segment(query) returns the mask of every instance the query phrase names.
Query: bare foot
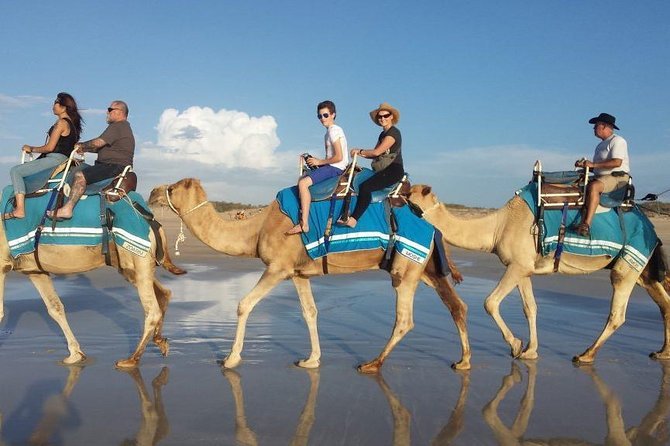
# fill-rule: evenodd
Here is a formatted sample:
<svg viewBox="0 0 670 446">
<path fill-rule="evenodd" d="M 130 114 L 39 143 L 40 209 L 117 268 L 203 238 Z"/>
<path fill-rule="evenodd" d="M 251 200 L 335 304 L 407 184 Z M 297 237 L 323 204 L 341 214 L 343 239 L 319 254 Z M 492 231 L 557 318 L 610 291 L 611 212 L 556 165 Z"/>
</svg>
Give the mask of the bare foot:
<svg viewBox="0 0 670 446">
<path fill-rule="evenodd" d="M 285 232 L 285 235 L 293 235 L 297 234 L 306 233 L 309 231 L 309 226 L 305 224 L 296 224 L 296 225 L 292 227 L 289 231 Z"/>
<path fill-rule="evenodd" d="M 65 208 L 61 208 L 54 211 L 52 210 L 47 211 L 47 216 L 49 219 L 56 220 L 70 219 L 72 216 L 72 211 L 67 211 L 63 209 Z"/>
</svg>

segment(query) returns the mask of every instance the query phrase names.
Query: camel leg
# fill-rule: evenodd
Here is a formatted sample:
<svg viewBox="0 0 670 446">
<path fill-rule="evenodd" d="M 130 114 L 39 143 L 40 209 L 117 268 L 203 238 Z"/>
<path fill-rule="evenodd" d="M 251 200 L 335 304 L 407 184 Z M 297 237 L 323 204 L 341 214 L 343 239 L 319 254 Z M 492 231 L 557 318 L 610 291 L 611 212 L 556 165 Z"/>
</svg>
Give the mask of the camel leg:
<svg viewBox="0 0 670 446">
<path fill-rule="evenodd" d="M 165 316 L 171 297 L 171 291 L 163 286 L 159 281 L 154 278 L 153 285 L 154 291 L 161 313 L 161 317 L 154 332 L 153 340 L 160 350 L 163 356 L 167 356 L 169 352 L 169 342 L 167 338 L 163 337 L 162 332 Z"/>
<path fill-rule="evenodd" d="M 644 287 L 650 296 L 659 307 L 663 319 L 664 329 L 664 343 L 660 351 L 651 353 L 650 357 L 654 359 L 666 360 L 670 358 L 670 299 L 662 284 L 652 279 L 641 279 L 638 282 Z"/>
<path fill-rule="evenodd" d="M 447 445 L 452 444 L 454 439 L 461 433 L 465 425 L 465 419 L 464 415 L 467 399 L 470 381 L 470 376 L 469 371 L 458 372 L 461 377 L 461 387 L 457 401 L 446 424 L 443 427 L 436 437 L 431 441 L 431 445 Z"/>
<path fill-rule="evenodd" d="M 132 368 L 138 365 L 142 355 L 145 350 L 149 340 L 153 337 L 162 318 L 162 313 L 154 289 L 154 278 L 155 268 L 153 264 L 153 260 L 149 260 L 150 264 L 146 261 L 134 261 L 135 273 L 135 283 L 139 296 L 140 302 L 143 308 L 145 317 L 143 332 L 136 348 L 132 355 L 126 359 L 117 361 L 115 367 L 122 368 Z"/>
<path fill-rule="evenodd" d="M 538 346 L 537 327 L 536 323 L 537 315 L 537 306 L 532 287 L 532 283 L 530 277 L 526 277 L 519 280 L 518 287 L 522 300 L 523 311 L 528 323 L 529 331 L 529 341 L 527 346 L 518 358 L 528 360 L 537 359 L 538 355 L 537 350 Z"/>
<path fill-rule="evenodd" d="M 68 323 L 63 303 L 57 294 L 52 281 L 48 274 L 28 274 L 29 278 L 36 288 L 43 300 L 47 309 L 48 313 L 52 318 L 60 327 L 66 339 L 69 352 L 69 356 L 63 359 L 63 364 L 73 364 L 78 363 L 86 359 L 86 355 L 83 352 Z"/>
<path fill-rule="evenodd" d="M 516 338 L 504 321 L 500 313 L 499 307 L 502 301 L 519 283 L 528 274 L 523 274 L 518 266 L 510 265 L 506 270 L 501 279 L 494 289 L 487 297 L 484 304 L 485 309 L 489 315 L 493 318 L 500 330 L 504 340 L 511 346 L 511 355 L 516 358 L 520 356 L 522 352 L 522 341 Z"/>
<path fill-rule="evenodd" d="M 456 326 L 460 338 L 462 353 L 461 359 L 457 362 L 452 364 L 451 367 L 457 370 L 469 370 L 471 366 L 470 364 L 471 356 L 467 326 L 467 312 L 468 308 L 449 281 L 448 277 L 430 277 L 430 281 L 423 280 L 435 289 L 439 297 L 449 310 Z"/>
<path fill-rule="evenodd" d="M 628 302 L 633 288 L 636 282 L 630 276 L 636 272 L 630 268 L 627 275 L 622 274 L 619 268 L 615 267 L 611 273 L 611 279 L 613 286 L 613 296 L 611 302 L 610 312 L 606 323 L 600 335 L 592 345 L 580 355 L 573 357 L 572 361 L 577 364 L 592 364 L 598 351 L 606 341 L 625 321 L 625 316 Z"/>
<path fill-rule="evenodd" d="M 3 320 L 4 316 L 4 296 L 6 277 L 6 272 L 4 271 L 0 271 L 0 322 Z"/>
<path fill-rule="evenodd" d="M 414 328 L 413 315 L 413 305 L 414 295 L 418 284 L 418 280 L 412 280 L 405 276 L 398 285 L 394 286 L 396 293 L 396 314 L 395 323 L 392 334 L 383 350 L 378 357 L 367 363 L 362 364 L 358 366 L 358 371 L 362 373 L 370 374 L 379 372 L 386 358 L 401 339 Z"/>
<path fill-rule="evenodd" d="M 318 328 L 317 319 L 318 311 L 314 301 L 309 279 L 297 277 L 293 277 L 293 281 L 299 296 L 303 316 L 308 328 L 312 350 L 309 358 L 297 361 L 295 365 L 306 368 L 315 368 L 319 367 L 321 354 L 318 332 Z"/>
<path fill-rule="evenodd" d="M 482 410 L 482 414 L 485 422 L 492 430 L 499 444 L 519 444 L 519 439 L 516 431 L 506 426 L 500 418 L 498 412 L 498 408 L 500 404 L 505 398 L 508 392 L 518 383 L 522 381 L 522 376 L 518 366 L 515 362 L 512 362 L 511 370 L 509 374 L 504 377 L 500 387 L 492 400 L 486 404 Z"/>
<path fill-rule="evenodd" d="M 241 354 L 243 347 L 247 320 L 251 312 L 257 303 L 263 299 L 278 283 L 285 279 L 285 275 L 278 274 L 266 269 L 254 288 L 239 302 L 237 311 L 238 319 L 235 339 L 230 354 L 223 360 L 223 366 L 227 368 L 235 368 L 241 361 Z"/>
<path fill-rule="evenodd" d="M 393 391 L 388 385 L 381 374 L 377 374 L 375 379 L 387 399 L 392 414 L 393 422 L 393 438 L 392 443 L 393 445 L 402 446 L 411 444 L 411 429 L 410 431 L 412 415 Z"/>
</svg>

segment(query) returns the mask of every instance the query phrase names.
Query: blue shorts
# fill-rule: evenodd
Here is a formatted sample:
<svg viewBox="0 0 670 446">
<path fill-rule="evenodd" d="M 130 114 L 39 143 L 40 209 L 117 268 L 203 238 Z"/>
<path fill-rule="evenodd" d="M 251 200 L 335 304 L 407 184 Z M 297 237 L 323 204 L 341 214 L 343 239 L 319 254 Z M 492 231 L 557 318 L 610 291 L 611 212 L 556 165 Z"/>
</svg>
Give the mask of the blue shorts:
<svg viewBox="0 0 670 446">
<path fill-rule="evenodd" d="M 340 176 L 343 172 L 343 170 L 332 166 L 333 165 L 325 165 L 310 171 L 306 174 L 312 179 L 313 185 L 324 181 L 330 178 Z"/>
</svg>

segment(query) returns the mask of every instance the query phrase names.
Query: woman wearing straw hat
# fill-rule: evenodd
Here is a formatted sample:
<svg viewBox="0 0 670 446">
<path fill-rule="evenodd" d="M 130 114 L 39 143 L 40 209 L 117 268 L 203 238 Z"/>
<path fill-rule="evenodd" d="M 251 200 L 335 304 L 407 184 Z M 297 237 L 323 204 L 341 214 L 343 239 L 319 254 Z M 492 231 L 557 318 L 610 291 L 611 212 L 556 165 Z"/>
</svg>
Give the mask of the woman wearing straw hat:
<svg viewBox="0 0 670 446">
<path fill-rule="evenodd" d="M 374 175 L 360 185 L 356 205 L 351 215 L 346 221 L 338 220 L 338 224 L 354 228 L 361 216 L 370 204 L 372 191 L 383 189 L 400 181 L 404 174 L 404 169 L 401 151 L 401 133 L 395 126 L 399 120 L 400 112 L 389 104 L 385 102 L 369 113 L 373 122 L 383 128 L 380 134 L 375 148 L 366 150 L 355 148 L 351 150 L 351 156 L 357 155 L 366 158 L 373 159 L 371 167 L 375 171 Z"/>
</svg>

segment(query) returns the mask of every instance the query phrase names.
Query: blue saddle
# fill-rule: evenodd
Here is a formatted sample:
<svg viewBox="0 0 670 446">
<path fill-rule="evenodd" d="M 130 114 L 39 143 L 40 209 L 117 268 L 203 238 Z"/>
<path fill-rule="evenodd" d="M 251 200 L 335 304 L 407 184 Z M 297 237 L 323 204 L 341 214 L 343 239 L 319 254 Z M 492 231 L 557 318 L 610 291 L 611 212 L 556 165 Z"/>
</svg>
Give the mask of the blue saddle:
<svg viewBox="0 0 670 446">
<path fill-rule="evenodd" d="M 312 199 L 314 202 L 318 201 L 329 200 L 337 188 L 343 176 L 334 177 L 319 183 L 314 184 L 309 188 Z M 355 194 L 357 194 L 361 184 L 368 179 L 373 176 L 375 172 L 367 168 L 362 168 L 359 172 L 355 173 L 352 182 L 352 189 Z M 386 188 L 372 192 L 372 203 L 381 202 L 396 188 L 398 183 L 396 183 Z M 343 175 L 347 175 L 346 171 Z"/>
</svg>

